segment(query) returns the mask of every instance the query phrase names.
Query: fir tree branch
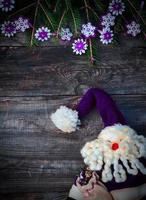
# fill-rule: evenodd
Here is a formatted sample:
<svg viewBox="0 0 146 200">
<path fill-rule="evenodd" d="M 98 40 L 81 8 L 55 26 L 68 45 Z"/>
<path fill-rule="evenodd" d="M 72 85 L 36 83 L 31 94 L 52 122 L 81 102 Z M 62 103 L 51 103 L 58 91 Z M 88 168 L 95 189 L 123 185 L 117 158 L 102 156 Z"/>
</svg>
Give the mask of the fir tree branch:
<svg viewBox="0 0 146 200">
<path fill-rule="evenodd" d="M 68 11 L 70 7 L 71 9 L 72 7 L 72 3 L 70 2 L 74 0 L 65 0 L 65 3 L 66 5 Z"/>
<path fill-rule="evenodd" d="M 126 25 L 127 22 L 124 16 L 122 15 L 121 14 L 121 18 L 125 23 Z M 120 26 L 124 33 L 125 29 L 124 26 L 121 22 Z M 115 25 L 116 27 L 116 24 Z"/>
<path fill-rule="evenodd" d="M 46 4 L 48 8 L 49 10 L 50 8 L 50 7 L 47 1 L 48 0 L 45 0 Z"/>
<path fill-rule="evenodd" d="M 138 15 L 141 19 L 145 26 L 146 26 L 146 22 L 145 21 L 141 15 L 137 10 L 130 0 L 127 0 L 128 2 L 133 8 Z"/>
<path fill-rule="evenodd" d="M 104 10 L 103 6 L 102 8 L 103 4 L 101 6 L 101 1 L 100 4 L 98 0 L 93 0 L 94 3 L 96 7 L 97 8 L 101 11 L 103 12 Z"/>
<path fill-rule="evenodd" d="M 59 33 L 62 22 L 66 12 L 66 11 L 65 9 L 61 17 L 57 30 L 56 37 L 58 38 Z"/>
<path fill-rule="evenodd" d="M 133 17 L 137 23 L 139 23 L 137 17 L 137 15 L 136 17 L 132 9 L 130 8 L 131 13 L 133 16 Z M 143 30 L 141 30 L 141 31 L 145 38 L 145 34 Z"/>
<path fill-rule="evenodd" d="M 93 65 L 94 62 L 93 51 L 92 47 L 92 43 L 91 38 L 89 38 L 89 42 L 90 54 L 90 60 Z"/>
<path fill-rule="evenodd" d="M 76 21 L 75 18 L 72 8 L 70 8 L 70 9 L 72 16 L 74 24 L 75 31 L 75 35 L 77 35 L 78 34 Z"/>
<path fill-rule="evenodd" d="M 59 4 L 60 0 L 57 0 L 53 10 L 53 12 L 56 12 L 57 10 L 58 2 Z"/>
<path fill-rule="evenodd" d="M 9 14 L 9 18 L 19 13 L 20 12 L 25 10 L 35 5 L 37 3 L 35 2 L 33 3 L 32 3 L 18 10 L 10 15 Z"/>
<path fill-rule="evenodd" d="M 55 31 L 54 25 L 53 24 L 50 18 L 43 7 L 41 3 L 40 2 L 40 6 L 44 13 L 51 26 L 54 31 Z"/>
<path fill-rule="evenodd" d="M 87 7 L 87 8 L 91 10 L 94 15 L 99 19 L 99 17 L 95 11 L 94 12 L 94 8 L 93 10 L 88 4 Z"/>
<path fill-rule="evenodd" d="M 93 59 L 93 54 L 92 43 L 91 38 L 89 38 L 89 42 L 90 54 L 90 61 L 93 65 L 94 57 Z M 86 12 L 88 23 L 89 21 L 89 14 L 88 5 L 86 0 L 84 0 L 85 8 L 86 8 Z"/>
<path fill-rule="evenodd" d="M 35 13 L 33 23 L 32 31 L 31 35 L 30 46 L 34 45 L 33 44 L 33 40 L 35 27 L 36 20 L 38 11 L 39 4 L 40 0 L 37 0 L 36 5 Z"/>
<path fill-rule="evenodd" d="M 89 22 L 89 17 L 88 6 L 86 0 L 84 0 L 85 7 L 86 11 L 87 19 Z"/>
</svg>

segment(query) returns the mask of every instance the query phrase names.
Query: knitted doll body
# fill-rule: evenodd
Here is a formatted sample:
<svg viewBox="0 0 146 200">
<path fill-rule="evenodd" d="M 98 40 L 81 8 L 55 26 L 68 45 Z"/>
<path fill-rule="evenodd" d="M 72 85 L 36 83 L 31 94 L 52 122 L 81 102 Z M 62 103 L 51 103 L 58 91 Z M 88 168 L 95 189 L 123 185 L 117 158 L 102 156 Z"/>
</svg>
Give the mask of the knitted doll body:
<svg viewBox="0 0 146 200">
<path fill-rule="evenodd" d="M 90 168 L 86 166 L 81 170 L 78 176 L 76 176 L 74 183 L 74 185 L 77 185 L 76 182 L 79 177 L 79 183 L 82 185 L 86 185 L 89 181 L 91 177 L 90 178 L 86 178 L 86 174 L 87 168 L 90 173 L 91 173 L 95 172 L 98 176 L 98 180 L 104 184 L 108 191 L 111 191 L 119 189 L 127 188 L 132 187 L 136 187 L 143 184 L 146 184 L 146 175 L 138 171 L 136 175 L 129 174 L 127 171 L 126 174 L 126 181 L 121 182 L 117 183 L 113 177 L 112 180 L 105 182 L 102 179 L 102 175 L 103 169 L 102 169 L 99 171 L 95 171 L 89 170 Z M 142 158 L 139 159 L 143 166 L 146 166 L 146 159 Z M 111 170 L 113 173 L 113 166 L 111 166 L 112 170 Z M 126 169 L 124 170 L 126 171 Z M 122 163 L 121 164 L 122 166 Z M 124 169 L 124 166 L 123 167 Z"/>
<path fill-rule="evenodd" d="M 82 156 L 84 159 L 84 163 L 92 170 L 96 171 L 100 174 L 101 180 L 105 183 L 109 183 L 109 187 L 113 186 L 113 179 L 116 183 L 113 187 L 118 188 L 121 186 L 118 183 L 125 183 L 126 185 L 128 179 L 132 180 L 138 174 L 139 181 L 146 181 L 145 177 L 146 173 L 146 167 L 145 169 L 146 164 L 145 157 L 146 153 L 145 148 L 145 138 L 141 135 L 137 135 L 135 131 L 126 125 L 116 124 L 117 125 L 110 126 L 103 129 L 96 139 L 85 144 L 81 151 Z M 135 183 L 138 184 L 138 179 Z M 133 180 L 131 183 L 133 185 Z M 140 179 L 143 177 L 143 180 Z"/>
<path fill-rule="evenodd" d="M 139 199 L 145 195 L 146 195 L 146 171 L 145 173 L 146 159 L 144 158 L 145 154 L 145 139 L 143 136 L 137 135 L 135 131 L 128 126 L 124 125 L 117 124 L 117 125 L 107 127 L 101 131 L 97 139 L 86 143 L 84 147 L 82 148 L 81 153 L 87 166 L 81 171 L 79 175 L 75 180 L 73 190 L 70 195 L 73 197 L 79 196 L 81 200 L 84 199 L 77 187 L 76 181 L 79 180 L 80 185 L 84 187 L 84 185 L 88 185 L 92 172 L 95 172 L 98 176 L 99 181 L 107 188 L 108 192 L 111 192 L 113 198 L 117 200 L 135 200 Z M 98 191 L 98 186 L 97 186 L 96 190 Z M 97 194 L 98 198 L 99 200 L 99 194 Z M 94 170 L 90 170 L 90 166 L 92 169 Z M 96 184 L 98 185 L 98 180 Z M 95 169 L 98 168 L 98 170 Z"/>
<path fill-rule="evenodd" d="M 125 200 L 130 200 L 130 192 L 133 187 L 139 189 L 139 186 L 146 184 L 146 139 L 143 135 L 138 135 L 133 129 L 128 126 L 126 121 L 122 113 L 118 109 L 115 103 L 111 97 L 104 91 L 100 89 L 96 88 L 90 88 L 86 93 L 81 100 L 74 111 L 65 107 L 60 108 L 56 112 L 52 114 L 51 118 L 55 125 L 61 130 L 69 133 L 77 130 L 80 124 L 80 120 L 84 117 L 95 107 L 101 116 L 104 124 L 104 128 L 99 134 L 93 141 L 89 141 L 83 146 L 81 150 L 81 154 L 84 160 L 85 165 L 92 171 L 96 172 L 98 176 L 101 183 L 104 184 L 108 191 L 110 192 L 118 190 L 125 188 L 129 189 L 129 199 L 122 199 Z M 85 180 L 86 177 L 83 177 L 84 172 L 81 172 L 82 175 L 81 185 L 88 185 L 89 180 Z M 73 188 L 78 190 L 75 183 Z M 78 191 L 78 196 L 82 195 Z M 83 198 L 78 197 L 79 200 Z"/>
</svg>

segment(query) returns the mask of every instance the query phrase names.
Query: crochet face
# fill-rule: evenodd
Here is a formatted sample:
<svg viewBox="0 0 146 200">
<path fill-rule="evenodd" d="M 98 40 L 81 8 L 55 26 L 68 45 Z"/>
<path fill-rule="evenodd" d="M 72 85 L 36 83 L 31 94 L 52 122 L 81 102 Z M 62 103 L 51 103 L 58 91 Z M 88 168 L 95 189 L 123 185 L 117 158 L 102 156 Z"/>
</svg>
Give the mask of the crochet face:
<svg viewBox="0 0 146 200">
<path fill-rule="evenodd" d="M 142 136 L 137 135 L 135 131 L 126 125 L 116 124 L 117 125 L 107 127 L 102 130 L 97 139 L 94 140 L 90 142 L 87 142 L 83 148 L 82 147 L 81 153 L 84 159 L 85 164 L 89 166 L 91 170 L 102 170 L 102 180 L 105 182 L 111 181 L 114 177 L 116 182 L 123 182 L 127 179 L 126 172 L 130 174 L 136 175 L 139 169 L 142 173 L 146 174 L 146 170 L 143 165 L 138 159 L 138 158 L 146 156 L 144 144 L 146 139 Z M 113 165 L 113 172 L 111 169 L 111 165 Z"/>
</svg>

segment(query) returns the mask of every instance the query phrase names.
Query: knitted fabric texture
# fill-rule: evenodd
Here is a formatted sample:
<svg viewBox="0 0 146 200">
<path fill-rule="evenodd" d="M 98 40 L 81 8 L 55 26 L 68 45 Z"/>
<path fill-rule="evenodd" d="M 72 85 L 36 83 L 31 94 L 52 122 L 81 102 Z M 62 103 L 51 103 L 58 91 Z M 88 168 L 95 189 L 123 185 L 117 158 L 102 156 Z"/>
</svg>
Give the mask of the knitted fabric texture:
<svg viewBox="0 0 146 200">
<path fill-rule="evenodd" d="M 137 135 L 135 131 L 131 128 L 125 125 L 117 124 L 116 125 L 110 126 L 103 129 L 99 135 L 98 138 L 90 142 L 87 142 L 81 151 L 82 156 L 84 159 L 84 163 L 92 170 L 102 170 L 102 181 L 105 182 L 111 181 L 114 177 L 116 183 L 117 182 L 122 182 L 126 181 L 127 177 L 126 174 L 126 170 L 129 174 L 136 175 L 137 175 L 140 169 L 141 173 L 146 174 L 146 169 L 143 164 L 139 161 L 139 158 L 144 157 L 146 156 L 146 152 L 145 145 L 146 139 L 145 137 L 141 135 Z"/>
</svg>

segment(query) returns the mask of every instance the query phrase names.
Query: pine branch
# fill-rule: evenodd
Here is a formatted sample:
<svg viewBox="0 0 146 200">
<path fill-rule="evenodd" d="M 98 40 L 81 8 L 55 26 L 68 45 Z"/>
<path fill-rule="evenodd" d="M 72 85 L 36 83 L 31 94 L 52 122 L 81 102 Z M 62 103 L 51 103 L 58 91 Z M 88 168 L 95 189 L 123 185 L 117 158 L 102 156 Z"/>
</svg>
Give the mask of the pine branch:
<svg viewBox="0 0 146 200">
<path fill-rule="evenodd" d="M 45 0 L 46 4 L 48 8 L 49 9 L 50 9 L 50 5 L 49 5 L 47 0 Z"/>
<path fill-rule="evenodd" d="M 51 19 L 44 8 L 40 2 L 40 6 L 44 13 L 51 26 L 54 31 L 55 31 L 55 29 Z"/>
<path fill-rule="evenodd" d="M 89 21 L 89 17 L 88 6 L 86 0 L 84 0 L 84 1 L 86 12 L 88 23 Z"/>
<path fill-rule="evenodd" d="M 134 5 L 128 0 L 127 0 L 132 7 L 133 7 L 135 11 L 138 15 L 140 17 L 141 16 L 144 22 L 144 25 L 146 25 L 144 19 L 143 18 L 136 9 Z M 137 17 L 131 8 L 130 6 L 130 10 L 133 17 L 138 24 L 138 20 Z M 145 34 L 143 30 L 141 30 L 141 31 L 145 38 Z"/>
<path fill-rule="evenodd" d="M 10 18 L 15 15 L 33 6 L 37 3 L 35 2 L 33 3 L 32 3 L 18 10 L 10 15 L 9 14 L 9 18 Z"/>
<path fill-rule="evenodd" d="M 61 17 L 58 27 L 56 35 L 57 39 L 58 37 L 61 26 L 62 22 L 66 12 L 67 12 L 65 9 Z"/>
<path fill-rule="evenodd" d="M 61 0 L 57 0 L 54 8 L 53 12 L 56 12 L 57 10 L 58 5 Z"/>
<path fill-rule="evenodd" d="M 35 27 L 36 20 L 38 11 L 39 4 L 40 0 L 37 0 L 35 12 L 33 24 L 31 36 L 30 45 L 31 47 L 33 44 L 33 40 Z"/>
<path fill-rule="evenodd" d="M 65 3 L 68 11 L 69 8 L 72 8 L 71 1 L 69 0 L 65 0 Z"/>
<path fill-rule="evenodd" d="M 90 54 L 90 61 L 93 65 L 94 60 L 93 55 L 92 43 L 91 38 L 89 38 L 89 42 Z M 84 0 L 84 2 L 86 10 L 86 14 L 88 22 L 89 22 L 89 14 L 88 5 L 86 0 Z"/>
<path fill-rule="evenodd" d="M 127 0 L 132 7 L 141 19 L 145 26 L 146 26 L 146 22 L 145 21 L 141 15 L 137 10 L 133 4 L 132 4 L 130 0 Z"/>
<path fill-rule="evenodd" d="M 94 62 L 93 51 L 92 47 L 92 43 L 91 38 L 89 38 L 89 42 L 90 52 L 90 61 L 92 65 Z"/>
<path fill-rule="evenodd" d="M 102 12 L 104 11 L 104 4 L 101 3 L 101 1 L 95 0 L 93 0 L 94 3 L 97 9 Z"/>
<path fill-rule="evenodd" d="M 91 12 L 95 15 L 98 20 L 99 18 L 99 16 L 97 14 L 94 10 L 95 9 L 92 9 L 88 4 L 87 7 L 90 11 L 91 9 Z"/>
<path fill-rule="evenodd" d="M 76 36 L 78 34 L 77 27 L 77 26 L 74 13 L 71 7 L 70 9 L 73 20 L 74 24 L 75 34 Z"/>
</svg>

